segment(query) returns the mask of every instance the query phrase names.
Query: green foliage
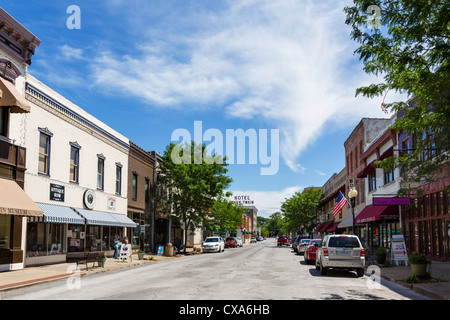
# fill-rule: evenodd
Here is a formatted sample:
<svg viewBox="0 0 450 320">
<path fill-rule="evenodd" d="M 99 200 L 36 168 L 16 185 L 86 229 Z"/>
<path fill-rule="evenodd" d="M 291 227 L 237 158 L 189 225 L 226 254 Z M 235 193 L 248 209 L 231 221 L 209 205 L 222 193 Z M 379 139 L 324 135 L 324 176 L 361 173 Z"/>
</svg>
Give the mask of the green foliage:
<svg viewBox="0 0 450 320">
<path fill-rule="evenodd" d="M 214 205 L 216 198 L 221 197 L 233 180 L 225 174 L 229 171 L 226 167 L 225 158 L 222 158 L 223 161 L 217 161 L 219 155 L 210 156 L 207 151 L 205 145 L 197 145 L 193 140 L 189 148 L 181 149 L 177 147 L 174 152 L 176 145 L 172 143 L 167 146 L 163 156 L 163 160 L 158 168 L 158 182 L 163 188 L 156 200 L 157 210 L 164 213 L 171 210 L 173 219 L 179 219 L 187 230 L 188 226 L 192 232 L 197 227 L 202 226 Z M 181 162 L 176 159 L 172 159 L 172 155 L 178 156 L 178 159 L 188 155 L 184 152 L 190 152 L 190 156 L 191 162 Z M 185 232 L 185 244 L 189 233 Z"/>
<path fill-rule="evenodd" d="M 244 207 L 240 204 L 235 204 L 234 202 L 224 198 L 220 196 L 214 203 L 212 209 L 208 215 L 208 218 L 206 222 L 207 225 L 210 229 L 220 231 L 234 231 L 242 226 L 243 220 L 243 216 L 245 213 Z"/>
<path fill-rule="evenodd" d="M 355 93 L 369 98 L 384 97 L 390 91 L 404 94 L 409 101 L 394 101 L 386 104 L 383 100 L 381 107 L 398 113 L 399 116 L 391 128 L 415 137 L 416 143 L 413 150 L 380 162 L 378 166 L 388 169 L 401 166 L 403 172 L 410 173 L 408 180 L 419 182 L 424 180 L 431 181 L 439 178 L 443 164 L 449 160 L 448 148 L 450 144 L 450 108 L 449 104 L 450 84 L 450 29 L 449 25 L 450 13 L 447 0 L 354 0 L 354 6 L 343 9 L 347 15 L 346 22 L 352 28 L 351 37 L 360 45 L 355 52 L 363 63 L 365 73 L 383 77 L 383 82 L 358 88 Z M 381 28 L 368 28 L 367 19 L 371 14 L 366 12 L 370 5 L 379 6 L 381 14 Z"/>
<path fill-rule="evenodd" d="M 282 231 L 291 232 L 297 233 L 295 232 L 302 227 L 310 234 L 317 224 L 317 212 L 322 194 L 321 188 L 308 188 L 301 193 L 297 192 L 291 197 L 282 203 L 281 210 L 283 217 L 282 222 L 280 223 Z"/>
</svg>

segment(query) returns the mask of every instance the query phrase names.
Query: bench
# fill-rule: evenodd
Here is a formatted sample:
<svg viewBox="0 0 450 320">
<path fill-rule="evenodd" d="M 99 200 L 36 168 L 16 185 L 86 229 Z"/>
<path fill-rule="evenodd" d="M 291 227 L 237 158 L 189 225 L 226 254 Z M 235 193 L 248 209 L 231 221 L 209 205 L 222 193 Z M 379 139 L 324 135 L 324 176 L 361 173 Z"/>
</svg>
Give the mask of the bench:
<svg viewBox="0 0 450 320">
<path fill-rule="evenodd" d="M 101 259 L 102 261 L 104 252 L 88 252 L 86 256 L 84 258 L 77 260 L 76 259 L 77 268 L 79 264 L 86 264 L 86 270 L 88 270 L 88 263 L 93 263 L 93 266 L 91 267 L 94 267 L 96 262 L 100 265 L 100 261 Z"/>
</svg>

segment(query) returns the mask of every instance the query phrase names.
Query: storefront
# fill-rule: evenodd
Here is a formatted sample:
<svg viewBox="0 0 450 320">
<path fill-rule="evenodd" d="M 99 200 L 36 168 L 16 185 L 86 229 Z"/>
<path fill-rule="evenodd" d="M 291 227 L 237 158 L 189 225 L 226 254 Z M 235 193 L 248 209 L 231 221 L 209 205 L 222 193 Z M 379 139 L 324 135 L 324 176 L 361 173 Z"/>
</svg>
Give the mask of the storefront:
<svg viewBox="0 0 450 320">
<path fill-rule="evenodd" d="M 450 261 L 450 203 L 449 196 L 445 189 L 444 185 L 450 183 L 450 178 L 446 178 L 444 183 L 441 188 L 434 189 L 420 197 L 413 199 L 413 205 L 403 208 L 402 213 L 404 224 L 406 245 L 410 254 L 413 251 L 423 253 L 433 260 L 442 261 Z"/>
<path fill-rule="evenodd" d="M 38 218 L 42 216 L 43 212 L 32 200 L 14 180 L 0 179 L 0 266 L 0 271 L 5 271 L 19 269 L 23 268 L 24 264 L 23 257 L 22 230 L 23 217 L 34 217 Z"/>
<path fill-rule="evenodd" d="M 39 265 L 65 262 L 69 256 L 87 252 L 106 251 L 108 255 L 112 255 L 114 248 L 113 240 L 115 235 L 119 235 L 121 241 L 126 234 L 131 234 L 131 230 L 126 230 L 137 225 L 124 215 L 107 212 L 93 211 L 89 210 L 42 203 L 37 204 L 43 211 L 43 217 L 39 218 L 32 217 L 28 219 L 27 228 L 26 253 L 25 266 Z"/>
<path fill-rule="evenodd" d="M 387 206 L 367 205 L 359 215 L 355 219 L 355 223 L 359 229 L 358 235 L 359 235 L 363 244 L 368 247 L 383 247 L 390 250 L 392 236 L 400 234 L 399 206 Z"/>
</svg>

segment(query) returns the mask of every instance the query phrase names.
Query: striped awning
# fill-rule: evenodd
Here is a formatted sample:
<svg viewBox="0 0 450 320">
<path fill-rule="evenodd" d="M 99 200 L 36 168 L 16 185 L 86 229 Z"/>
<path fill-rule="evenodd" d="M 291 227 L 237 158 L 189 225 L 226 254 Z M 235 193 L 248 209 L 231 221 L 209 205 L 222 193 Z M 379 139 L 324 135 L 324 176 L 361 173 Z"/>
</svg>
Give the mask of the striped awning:
<svg viewBox="0 0 450 320">
<path fill-rule="evenodd" d="M 126 227 L 130 227 L 134 228 L 138 226 L 138 224 L 136 223 L 125 215 L 126 214 L 122 214 L 110 213 L 121 225 L 120 226 Z"/>
<path fill-rule="evenodd" d="M 113 226 L 124 227 L 135 227 L 138 225 L 135 223 L 124 214 L 118 214 L 100 211 L 86 210 L 88 209 L 73 208 L 74 212 L 75 212 L 84 219 L 86 224 L 89 225 Z"/>
<path fill-rule="evenodd" d="M 27 222 L 41 222 L 71 224 L 84 224 L 84 219 L 78 215 L 69 207 L 57 205 L 41 203 L 37 202 L 39 203 L 35 203 L 43 210 L 43 217 L 29 217 Z"/>
</svg>

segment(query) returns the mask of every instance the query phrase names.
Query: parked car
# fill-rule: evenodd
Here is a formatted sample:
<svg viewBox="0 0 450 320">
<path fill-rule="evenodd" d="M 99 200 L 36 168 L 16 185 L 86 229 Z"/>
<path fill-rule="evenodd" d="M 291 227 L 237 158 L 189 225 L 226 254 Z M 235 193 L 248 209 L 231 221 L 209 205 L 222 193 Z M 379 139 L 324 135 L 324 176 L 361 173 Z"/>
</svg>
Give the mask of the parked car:
<svg viewBox="0 0 450 320">
<path fill-rule="evenodd" d="M 250 243 L 256 243 L 257 242 L 256 237 L 252 237 L 250 240 Z"/>
<path fill-rule="evenodd" d="M 207 237 L 203 243 L 202 247 L 202 251 L 204 252 L 223 252 L 225 247 L 225 245 L 223 239 L 220 237 L 208 237 L 208 239 Z"/>
<path fill-rule="evenodd" d="M 284 235 L 282 235 L 278 237 L 277 242 L 277 246 L 281 246 L 285 245 L 289 246 L 290 245 L 290 241 L 288 236 Z"/>
<path fill-rule="evenodd" d="M 297 249 L 300 238 L 300 236 L 296 236 L 298 237 L 294 237 L 292 240 L 292 247 L 294 252 L 297 252 Z"/>
<path fill-rule="evenodd" d="M 306 248 L 304 252 L 304 260 L 305 260 L 307 264 L 311 264 L 315 262 L 316 258 L 316 253 L 317 249 L 321 243 L 322 241 L 322 239 L 312 239 Z"/>
<path fill-rule="evenodd" d="M 225 247 L 228 248 L 230 247 L 235 248 L 237 247 L 237 243 L 236 239 L 232 237 L 228 237 L 227 239 L 226 237 L 225 243 Z"/>
<path fill-rule="evenodd" d="M 255 238 L 257 239 L 255 240 L 259 241 L 263 241 L 263 238 L 260 236 L 259 236 Z"/>
<path fill-rule="evenodd" d="M 237 243 L 238 246 L 241 247 L 243 246 L 243 242 L 241 238 L 239 237 L 234 238 L 236 239 Z"/>
<path fill-rule="evenodd" d="M 358 237 L 354 235 L 326 235 L 316 252 L 316 261 L 315 259 L 316 268 L 322 275 L 326 275 L 329 268 L 337 269 L 356 270 L 358 278 L 364 275 L 365 256 L 365 252 Z"/>
<path fill-rule="evenodd" d="M 301 255 L 302 254 L 304 254 L 306 248 L 309 244 L 311 240 L 312 239 L 301 239 L 299 242 L 297 249 L 297 253 Z"/>
</svg>

